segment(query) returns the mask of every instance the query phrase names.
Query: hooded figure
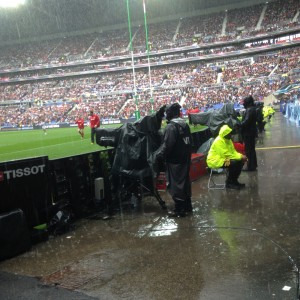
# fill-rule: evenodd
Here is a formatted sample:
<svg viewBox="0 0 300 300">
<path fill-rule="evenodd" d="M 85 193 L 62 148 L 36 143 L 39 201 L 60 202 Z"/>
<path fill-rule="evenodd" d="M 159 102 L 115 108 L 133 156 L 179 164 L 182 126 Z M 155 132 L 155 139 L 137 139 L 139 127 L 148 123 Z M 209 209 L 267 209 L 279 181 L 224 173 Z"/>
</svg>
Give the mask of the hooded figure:
<svg viewBox="0 0 300 300">
<path fill-rule="evenodd" d="M 245 161 L 248 159 L 243 155 L 235 150 L 234 145 L 231 139 L 232 129 L 227 125 L 223 125 L 220 130 L 219 134 L 212 144 L 207 157 L 207 164 L 209 168 L 213 169 L 224 168 L 228 168 L 228 175 L 226 181 L 226 188 L 239 189 L 246 185 L 238 182 L 238 177 L 239 177 Z"/>
<path fill-rule="evenodd" d="M 257 115 L 256 108 L 254 104 L 254 100 L 252 96 L 249 96 L 244 99 L 244 108 L 246 109 L 245 113 L 242 118 L 241 127 L 241 132 L 243 141 L 245 145 L 245 150 L 247 158 L 248 158 L 246 171 L 256 171 L 257 167 L 257 160 L 255 148 L 255 141 L 258 136 L 256 122 L 257 124 Z"/>
<path fill-rule="evenodd" d="M 157 158 L 166 161 L 166 174 L 167 188 L 174 202 L 175 206 L 174 211 L 168 213 L 170 217 L 184 217 L 187 213 L 192 211 L 191 196 L 191 185 L 189 175 L 191 156 L 191 135 L 189 126 L 184 120 L 180 118 L 180 110 L 181 106 L 177 103 L 167 105 L 166 110 L 167 127 L 166 125 L 162 144 L 155 154 Z"/>
<path fill-rule="evenodd" d="M 180 114 L 180 109 L 181 107 L 179 103 L 174 103 L 166 106 L 165 110 L 166 116 L 167 121 L 169 122 L 174 118 L 179 118 Z"/>
<path fill-rule="evenodd" d="M 266 122 L 264 120 L 263 111 L 264 103 L 262 102 L 257 101 L 254 103 L 256 108 L 257 128 L 258 132 L 261 133 L 264 131 L 264 127 Z"/>
</svg>

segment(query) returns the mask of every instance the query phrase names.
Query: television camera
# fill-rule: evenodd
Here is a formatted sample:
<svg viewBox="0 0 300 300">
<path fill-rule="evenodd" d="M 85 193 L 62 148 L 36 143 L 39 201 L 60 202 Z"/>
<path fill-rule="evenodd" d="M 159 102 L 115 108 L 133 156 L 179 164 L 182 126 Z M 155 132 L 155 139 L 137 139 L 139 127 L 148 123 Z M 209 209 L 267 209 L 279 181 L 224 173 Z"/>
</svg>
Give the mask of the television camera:
<svg viewBox="0 0 300 300">
<path fill-rule="evenodd" d="M 156 186 L 156 177 L 155 166 L 152 155 L 157 150 L 161 143 L 161 136 L 160 129 L 165 107 L 162 107 L 158 112 L 140 119 L 132 123 L 124 123 L 120 128 L 112 129 L 98 128 L 96 131 L 96 143 L 100 146 L 115 148 L 111 172 L 111 187 L 113 202 L 117 197 L 121 204 L 131 199 L 131 205 L 136 206 L 138 200 L 140 200 L 146 195 L 154 196 L 157 200 L 162 208 L 166 210 L 166 205 L 158 193 Z"/>
</svg>

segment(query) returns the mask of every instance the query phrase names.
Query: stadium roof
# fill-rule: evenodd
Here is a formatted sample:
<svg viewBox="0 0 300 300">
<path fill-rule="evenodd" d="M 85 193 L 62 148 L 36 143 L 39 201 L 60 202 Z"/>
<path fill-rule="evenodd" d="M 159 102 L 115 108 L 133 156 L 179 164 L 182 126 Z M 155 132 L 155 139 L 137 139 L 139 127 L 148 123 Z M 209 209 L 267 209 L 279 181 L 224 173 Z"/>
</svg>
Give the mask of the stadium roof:
<svg viewBox="0 0 300 300">
<path fill-rule="evenodd" d="M 127 8 L 126 4 L 127 0 L 25 0 L 25 4 L 15 8 L 0 8 L 0 42 L 20 40 L 48 35 L 64 34 L 76 31 L 87 31 L 93 29 L 124 24 L 127 24 Z M 148 20 L 170 18 L 181 15 L 185 16 L 197 12 L 205 14 L 214 10 L 223 10 L 232 8 L 236 6 L 247 6 L 265 2 L 265 0 L 164 0 L 145 0 Z M 133 23 L 143 20 L 143 0 L 128 0 L 130 9 L 131 18 Z"/>
</svg>

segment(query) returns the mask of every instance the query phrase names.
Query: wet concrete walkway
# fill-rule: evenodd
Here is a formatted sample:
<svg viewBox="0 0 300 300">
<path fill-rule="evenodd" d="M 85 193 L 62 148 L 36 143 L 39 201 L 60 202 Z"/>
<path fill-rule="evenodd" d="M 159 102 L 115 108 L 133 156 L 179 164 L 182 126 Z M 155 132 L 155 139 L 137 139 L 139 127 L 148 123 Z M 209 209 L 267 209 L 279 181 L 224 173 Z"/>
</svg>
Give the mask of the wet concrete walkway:
<svg viewBox="0 0 300 300">
<path fill-rule="evenodd" d="M 106 221 L 96 217 L 78 221 L 75 230 L 35 246 L 27 253 L 0 263 L 0 300 L 25 299 L 103 299 L 107 300 L 132 299 L 197 299 L 212 300 L 221 299 L 236 300 L 297 299 L 297 269 L 300 257 L 299 221 L 300 193 L 300 129 L 285 119 L 280 113 L 276 113 L 271 122 L 267 124 L 265 133 L 257 146 L 258 172 L 243 172 L 239 180 L 247 185 L 243 190 L 207 190 L 208 175 L 204 176 L 192 184 L 194 212 L 192 216 L 180 219 L 169 219 L 155 200 L 150 198 L 144 199 L 138 211 L 125 210 L 111 219 Z M 167 194 L 163 192 L 161 194 L 171 209 L 172 202 Z"/>
</svg>

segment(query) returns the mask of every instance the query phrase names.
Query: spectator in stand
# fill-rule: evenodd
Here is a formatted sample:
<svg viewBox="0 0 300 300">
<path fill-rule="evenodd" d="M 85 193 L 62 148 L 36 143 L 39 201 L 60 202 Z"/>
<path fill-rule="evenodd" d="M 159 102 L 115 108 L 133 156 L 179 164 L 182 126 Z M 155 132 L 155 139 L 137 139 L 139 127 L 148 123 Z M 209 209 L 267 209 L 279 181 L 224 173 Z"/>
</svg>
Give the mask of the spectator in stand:
<svg viewBox="0 0 300 300">
<path fill-rule="evenodd" d="M 91 130 L 91 144 L 94 144 L 95 140 L 96 129 L 99 127 L 100 127 L 100 119 L 98 115 L 93 112 L 95 111 L 91 110 L 90 109 L 90 114 L 89 118 Z"/>
<path fill-rule="evenodd" d="M 75 123 L 77 124 L 78 128 L 78 132 L 80 135 L 82 140 L 83 138 L 84 140 L 84 119 L 81 117 L 82 118 L 78 117 Z"/>
</svg>

